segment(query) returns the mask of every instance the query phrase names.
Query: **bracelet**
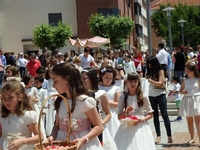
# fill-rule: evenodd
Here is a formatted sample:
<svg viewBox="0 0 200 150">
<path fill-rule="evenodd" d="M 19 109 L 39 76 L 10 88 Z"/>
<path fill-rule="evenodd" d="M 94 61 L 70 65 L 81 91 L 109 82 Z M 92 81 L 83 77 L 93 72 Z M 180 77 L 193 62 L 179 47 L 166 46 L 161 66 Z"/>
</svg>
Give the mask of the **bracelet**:
<svg viewBox="0 0 200 150">
<path fill-rule="evenodd" d="M 87 136 L 84 136 L 84 137 L 86 141 L 86 144 L 89 140 L 89 138 Z"/>
</svg>

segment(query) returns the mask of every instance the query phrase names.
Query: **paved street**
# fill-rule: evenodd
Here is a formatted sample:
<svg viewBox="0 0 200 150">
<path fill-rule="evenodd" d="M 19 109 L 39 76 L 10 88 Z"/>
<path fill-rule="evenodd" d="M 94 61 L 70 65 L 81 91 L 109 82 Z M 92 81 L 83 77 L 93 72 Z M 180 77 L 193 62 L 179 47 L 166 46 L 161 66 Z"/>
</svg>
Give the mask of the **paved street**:
<svg viewBox="0 0 200 150">
<path fill-rule="evenodd" d="M 156 145 L 157 150 L 200 150 L 200 148 L 198 148 L 199 141 L 198 138 L 196 131 L 195 134 L 195 139 L 196 141 L 194 145 L 190 145 L 192 146 L 186 144 L 190 139 L 190 138 L 187 126 L 187 122 L 185 118 L 180 122 L 173 122 L 173 120 L 177 117 L 175 116 L 170 116 L 172 132 L 173 143 L 171 144 L 167 144 L 167 137 L 165 128 L 164 123 L 162 117 L 160 117 L 160 122 L 162 138 L 160 143 Z M 151 126 L 155 139 L 156 137 L 154 126 L 153 123 L 153 119 L 152 118 L 149 122 Z"/>
</svg>

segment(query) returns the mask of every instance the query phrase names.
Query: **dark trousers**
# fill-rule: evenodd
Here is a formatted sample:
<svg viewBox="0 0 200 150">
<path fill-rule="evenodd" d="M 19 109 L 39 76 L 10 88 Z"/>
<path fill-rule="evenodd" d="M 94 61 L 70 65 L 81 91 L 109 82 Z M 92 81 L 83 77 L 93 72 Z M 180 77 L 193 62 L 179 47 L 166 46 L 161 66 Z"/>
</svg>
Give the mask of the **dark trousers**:
<svg viewBox="0 0 200 150">
<path fill-rule="evenodd" d="M 22 80 L 24 76 L 25 75 L 26 69 L 25 67 L 20 67 L 20 73 Z"/>
<path fill-rule="evenodd" d="M 167 133 L 168 136 L 171 136 L 171 127 L 170 122 L 167 111 L 167 103 L 166 94 L 162 94 L 156 97 L 153 97 L 149 96 L 149 98 L 153 111 L 154 109 L 153 115 L 155 130 L 156 130 L 157 136 L 161 136 L 160 125 L 159 118 L 158 105 L 159 107 L 161 112 L 162 118 L 163 116 L 164 123 Z"/>
</svg>

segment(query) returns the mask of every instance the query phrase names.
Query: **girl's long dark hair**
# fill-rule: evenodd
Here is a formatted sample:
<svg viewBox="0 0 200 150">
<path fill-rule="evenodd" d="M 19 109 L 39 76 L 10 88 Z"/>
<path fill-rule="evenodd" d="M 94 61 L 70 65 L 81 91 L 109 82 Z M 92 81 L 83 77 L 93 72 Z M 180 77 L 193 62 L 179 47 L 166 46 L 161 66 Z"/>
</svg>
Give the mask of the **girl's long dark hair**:
<svg viewBox="0 0 200 150">
<path fill-rule="evenodd" d="M 141 84 L 140 78 L 138 74 L 134 73 L 129 73 L 127 76 L 127 81 L 131 81 L 135 80 L 133 81 L 138 81 L 138 88 L 137 86 L 136 91 L 137 101 L 138 107 L 143 107 L 144 103 L 143 98 L 143 94 Z M 124 102 L 125 110 L 127 106 L 128 92 L 124 92 L 124 96 L 125 94 L 124 98 Z"/>
<path fill-rule="evenodd" d="M 80 72 L 77 70 L 73 64 L 66 63 L 62 63 L 57 65 L 52 69 L 52 74 L 59 76 L 60 76 L 64 79 L 66 79 L 69 83 L 69 88 L 71 95 L 72 104 L 71 108 L 71 112 L 73 112 L 75 108 L 76 104 L 76 99 L 77 101 L 78 96 L 83 95 L 88 95 L 89 97 L 89 93 L 88 91 L 84 85 Z M 60 103 L 62 100 L 61 98 L 57 98 L 54 105 L 55 105 L 55 109 L 58 111 L 60 104 Z M 59 93 L 62 94 L 64 96 L 66 96 L 67 95 L 63 93 Z"/>
<path fill-rule="evenodd" d="M 163 70 L 163 69 L 158 60 L 155 56 L 150 56 L 147 60 L 146 65 L 147 63 L 147 75 L 151 77 L 151 78 L 156 80 L 159 81 L 159 71 L 162 70 Z M 150 68 L 149 66 L 150 64 Z"/>
</svg>

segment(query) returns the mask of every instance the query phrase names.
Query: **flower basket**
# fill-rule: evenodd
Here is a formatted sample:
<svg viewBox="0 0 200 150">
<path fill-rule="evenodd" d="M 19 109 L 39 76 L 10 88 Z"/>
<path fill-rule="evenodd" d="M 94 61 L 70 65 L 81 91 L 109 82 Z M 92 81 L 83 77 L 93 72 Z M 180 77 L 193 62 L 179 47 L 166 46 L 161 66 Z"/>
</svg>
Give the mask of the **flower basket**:
<svg viewBox="0 0 200 150">
<path fill-rule="evenodd" d="M 138 119 L 137 117 L 133 115 L 129 115 L 129 113 L 127 116 L 127 111 L 130 106 L 126 108 L 125 113 L 126 116 L 120 120 L 120 122 L 123 126 L 127 127 L 128 126 L 133 126 L 135 123 L 136 121 L 137 123 Z"/>
<path fill-rule="evenodd" d="M 42 142 L 41 137 L 41 130 L 40 128 L 42 113 L 46 103 L 48 100 L 49 99 L 53 97 L 59 97 L 63 99 L 61 100 L 64 100 L 69 113 L 68 114 L 69 121 L 68 122 L 69 127 L 71 126 L 72 119 L 71 116 L 70 108 L 66 98 L 63 96 L 59 94 L 55 94 L 53 95 L 52 95 L 45 99 L 43 104 L 42 105 L 39 116 L 38 126 L 39 142 L 39 143 L 34 145 L 34 150 L 76 150 L 77 148 L 77 143 L 73 142 L 70 142 L 69 140 L 71 129 L 71 128 L 68 128 L 68 131 L 67 136 L 65 141 L 53 141 L 52 144 L 51 144 L 47 142 Z"/>
</svg>

